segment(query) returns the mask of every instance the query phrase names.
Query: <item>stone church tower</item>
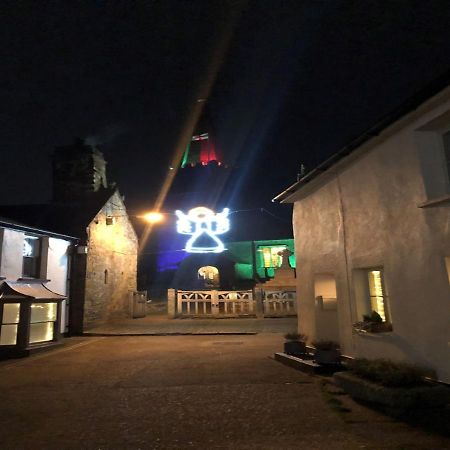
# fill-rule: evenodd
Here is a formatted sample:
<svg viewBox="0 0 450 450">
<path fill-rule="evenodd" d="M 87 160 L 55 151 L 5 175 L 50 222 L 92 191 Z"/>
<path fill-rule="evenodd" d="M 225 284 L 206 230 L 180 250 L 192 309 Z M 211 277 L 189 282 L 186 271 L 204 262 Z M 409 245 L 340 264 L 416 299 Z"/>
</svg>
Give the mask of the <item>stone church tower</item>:
<svg viewBox="0 0 450 450">
<path fill-rule="evenodd" d="M 102 152 L 95 147 L 88 145 L 81 139 L 77 139 L 73 145 L 57 147 L 53 155 L 53 202 L 66 202 L 82 200 L 94 193 L 108 188 L 106 176 L 106 162 Z"/>
<path fill-rule="evenodd" d="M 136 289 L 138 240 L 126 210 L 123 198 L 114 184 L 108 184 L 106 174 L 106 162 L 102 153 L 99 149 L 79 139 L 72 145 L 57 147 L 53 155 L 53 195 L 49 220 L 59 223 L 65 233 L 79 238 L 79 245 L 73 259 L 71 279 L 71 292 L 69 308 L 69 332 L 76 334 L 113 318 L 128 317 L 132 312 L 130 308 L 130 296 Z"/>
</svg>

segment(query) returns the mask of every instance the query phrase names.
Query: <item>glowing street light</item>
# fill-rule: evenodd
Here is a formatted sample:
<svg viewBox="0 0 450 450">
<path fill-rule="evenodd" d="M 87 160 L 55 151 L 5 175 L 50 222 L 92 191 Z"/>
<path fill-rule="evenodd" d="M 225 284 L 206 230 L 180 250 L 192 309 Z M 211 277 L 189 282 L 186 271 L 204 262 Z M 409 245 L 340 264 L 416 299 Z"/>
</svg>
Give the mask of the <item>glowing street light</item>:
<svg viewBox="0 0 450 450">
<path fill-rule="evenodd" d="M 141 216 L 144 220 L 151 224 L 155 224 L 163 221 L 164 219 L 164 217 L 162 213 L 156 212 L 149 212 Z"/>
</svg>

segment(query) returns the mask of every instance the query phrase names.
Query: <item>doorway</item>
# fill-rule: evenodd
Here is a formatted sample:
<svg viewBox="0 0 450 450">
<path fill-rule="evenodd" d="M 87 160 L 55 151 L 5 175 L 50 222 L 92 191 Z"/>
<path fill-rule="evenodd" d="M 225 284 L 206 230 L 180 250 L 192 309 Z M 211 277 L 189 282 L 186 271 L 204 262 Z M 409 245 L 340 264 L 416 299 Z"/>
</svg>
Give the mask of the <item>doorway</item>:
<svg viewBox="0 0 450 450">
<path fill-rule="evenodd" d="M 198 271 L 198 277 L 204 281 L 204 286 L 207 288 L 215 288 L 220 286 L 220 279 L 219 272 L 217 267 L 211 266 L 202 266 Z"/>
</svg>

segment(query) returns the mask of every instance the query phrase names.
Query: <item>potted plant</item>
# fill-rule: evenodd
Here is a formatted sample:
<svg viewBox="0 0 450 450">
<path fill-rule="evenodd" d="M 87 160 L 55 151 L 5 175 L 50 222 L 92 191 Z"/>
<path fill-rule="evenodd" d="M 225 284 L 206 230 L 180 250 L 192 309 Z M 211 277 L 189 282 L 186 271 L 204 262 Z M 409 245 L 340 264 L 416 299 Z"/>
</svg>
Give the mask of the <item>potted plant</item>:
<svg viewBox="0 0 450 450">
<path fill-rule="evenodd" d="M 284 353 L 293 356 L 302 357 L 306 352 L 306 342 L 307 336 L 301 333 L 295 332 L 291 332 L 284 335 L 286 341 L 284 344 Z"/>
<path fill-rule="evenodd" d="M 338 343 L 334 341 L 328 340 L 323 340 L 319 341 L 315 341 L 312 343 L 315 348 L 315 358 L 316 363 L 324 365 L 331 364 L 336 364 L 340 363 L 340 347 Z"/>
<path fill-rule="evenodd" d="M 355 323 L 353 326 L 354 331 L 360 333 L 365 333 L 367 332 L 372 333 L 387 332 L 392 331 L 392 325 L 389 323 L 384 321 L 378 312 L 372 310 L 371 314 L 367 314 L 363 315 L 363 321 Z"/>
</svg>

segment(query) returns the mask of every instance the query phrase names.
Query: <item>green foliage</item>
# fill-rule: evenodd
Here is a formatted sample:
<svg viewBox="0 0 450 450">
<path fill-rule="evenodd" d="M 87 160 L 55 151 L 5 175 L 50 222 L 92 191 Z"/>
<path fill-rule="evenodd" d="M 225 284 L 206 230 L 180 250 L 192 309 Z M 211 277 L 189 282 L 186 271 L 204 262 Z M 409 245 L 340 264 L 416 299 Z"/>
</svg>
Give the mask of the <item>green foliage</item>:
<svg viewBox="0 0 450 450">
<path fill-rule="evenodd" d="M 433 375 L 432 371 L 410 364 L 392 361 L 385 359 L 378 359 L 370 360 L 363 358 L 359 358 L 349 362 L 348 367 L 351 372 L 360 377 L 387 387 L 413 387 L 425 384 L 424 377 Z"/>
<path fill-rule="evenodd" d="M 307 340 L 307 336 L 304 334 L 296 332 L 289 332 L 284 335 L 285 339 L 289 341 L 303 341 L 303 342 Z"/>
<path fill-rule="evenodd" d="M 372 311 L 371 314 L 367 314 L 363 315 L 363 321 L 365 322 L 378 323 L 382 323 L 383 321 L 382 317 L 380 316 L 378 312 L 374 311 Z"/>
<path fill-rule="evenodd" d="M 316 341 L 312 342 L 312 345 L 318 350 L 337 350 L 340 348 L 339 343 L 338 343 L 334 341 L 320 340 L 322 341 Z"/>
</svg>

